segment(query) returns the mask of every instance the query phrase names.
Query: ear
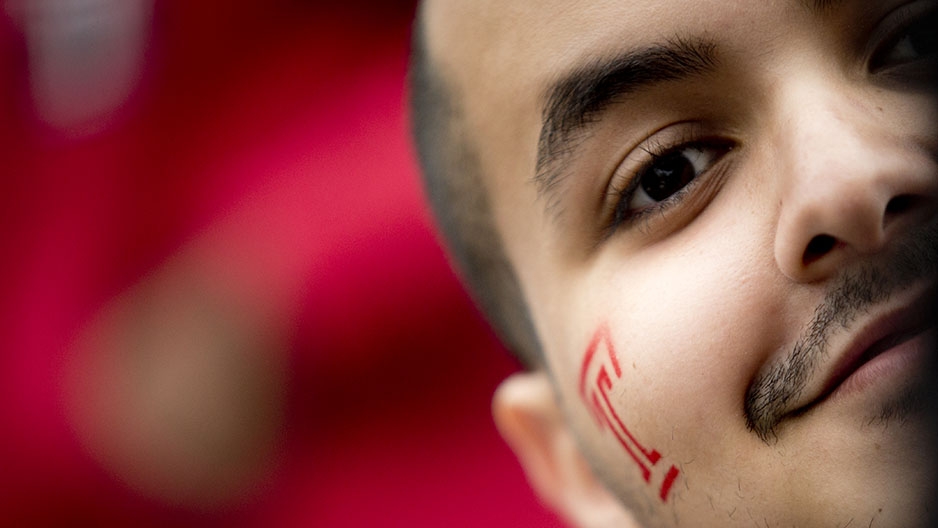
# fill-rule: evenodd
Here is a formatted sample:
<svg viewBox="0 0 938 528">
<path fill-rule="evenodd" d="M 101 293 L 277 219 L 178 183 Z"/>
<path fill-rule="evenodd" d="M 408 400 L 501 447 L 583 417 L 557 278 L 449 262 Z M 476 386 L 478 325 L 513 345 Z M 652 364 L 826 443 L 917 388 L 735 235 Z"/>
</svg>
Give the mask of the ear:
<svg viewBox="0 0 938 528">
<path fill-rule="evenodd" d="M 573 525 L 582 528 L 616 527 L 639 528 L 629 512 L 597 479 L 581 452 L 557 402 L 550 379 L 544 371 L 516 373 L 500 384 L 493 401 L 493 415 L 499 431 L 518 458 L 534 490 L 545 503 Z"/>
</svg>

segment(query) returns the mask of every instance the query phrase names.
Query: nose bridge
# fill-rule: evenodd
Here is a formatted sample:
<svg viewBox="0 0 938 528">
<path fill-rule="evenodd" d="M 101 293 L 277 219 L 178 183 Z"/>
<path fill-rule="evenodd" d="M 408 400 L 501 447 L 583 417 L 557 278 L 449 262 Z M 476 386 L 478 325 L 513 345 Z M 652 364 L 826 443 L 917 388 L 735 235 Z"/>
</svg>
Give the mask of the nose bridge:
<svg viewBox="0 0 938 528">
<path fill-rule="evenodd" d="M 876 243 L 869 236 L 876 237 L 880 233 L 874 227 L 876 213 L 885 194 L 887 182 L 879 174 L 886 170 L 886 159 L 875 159 L 883 154 L 877 152 L 875 128 L 864 122 L 868 119 L 851 102 L 825 91 L 820 83 L 813 83 L 794 89 L 787 99 L 787 104 L 783 111 L 787 114 L 779 131 L 782 136 L 778 142 L 787 167 L 779 186 L 782 190 L 783 215 L 786 221 L 801 224 L 800 228 L 836 231 L 842 239 L 847 235 L 843 230 L 858 231 L 848 238 L 856 244 Z"/>
<path fill-rule="evenodd" d="M 803 78 L 799 82 L 790 84 L 778 97 L 778 124 L 774 136 L 778 166 L 780 210 L 775 244 L 776 260 L 783 272 L 791 278 L 803 281 L 817 280 L 834 271 L 847 260 L 881 250 L 904 222 L 897 222 L 919 208 L 925 197 L 934 198 L 934 178 L 927 174 L 920 152 L 915 152 L 895 132 L 894 124 L 890 124 L 874 104 L 865 105 L 863 98 L 846 90 L 843 84 Z"/>
</svg>

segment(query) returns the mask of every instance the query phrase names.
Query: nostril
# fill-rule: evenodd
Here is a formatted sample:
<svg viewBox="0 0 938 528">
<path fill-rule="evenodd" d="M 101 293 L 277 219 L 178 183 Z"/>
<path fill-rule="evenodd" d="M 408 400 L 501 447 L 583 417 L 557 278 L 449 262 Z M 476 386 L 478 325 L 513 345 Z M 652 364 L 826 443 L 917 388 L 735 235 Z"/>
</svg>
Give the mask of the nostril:
<svg viewBox="0 0 938 528">
<path fill-rule="evenodd" d="M 817 235 L 811 239 L 807 246 L 803 256 L 803 264 L 808 265 L 824 256 L 833 249 L 836 243 L 836 239 L 829 235 Z"/>
<path fill-rule="evenodd" d="M 885 211 L 887 217 L 890 216 L 901 214 L 911 209 L 914 205 L 915 197 L 911 195 L 899 195 L 892 198 L 887 204 Z"/>
</svg>

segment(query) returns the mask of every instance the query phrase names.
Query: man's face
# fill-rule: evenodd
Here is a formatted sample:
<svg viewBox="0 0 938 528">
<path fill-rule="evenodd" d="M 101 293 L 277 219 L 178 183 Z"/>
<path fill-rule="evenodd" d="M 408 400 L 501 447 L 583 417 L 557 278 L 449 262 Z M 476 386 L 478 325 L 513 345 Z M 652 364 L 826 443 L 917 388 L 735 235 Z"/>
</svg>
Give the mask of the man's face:
<svg viewBox="0 0 938 528">
<path fill-rule="evenodd" d="M 922 517 L 932 448 L 920 407 L 933 332 L 922 319 L 934 282 L 934 209 L 938 188 L 935 98 L 931 93 L 936 2 L 895 0 L 766 0 L 500 1 L 432 2 L 426 10 L 428 38 L 436 64 L 459 98 L 509 260 L 515 265 L 570 430 L 603 483 L 649 525 L 722 526 L 912 526 Z"/>
</svg>

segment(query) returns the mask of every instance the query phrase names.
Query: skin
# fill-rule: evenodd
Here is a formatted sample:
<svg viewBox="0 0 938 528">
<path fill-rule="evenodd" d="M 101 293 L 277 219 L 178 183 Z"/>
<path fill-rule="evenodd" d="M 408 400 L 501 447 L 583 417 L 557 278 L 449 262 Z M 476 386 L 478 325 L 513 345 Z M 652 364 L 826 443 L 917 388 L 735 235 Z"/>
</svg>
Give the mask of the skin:
<svg viewBox="0 0 938 528">
<path fill-rule="evenodd" d="M 918 526 L 925 522 L 933 440 L 923 412 L 885 413 L 887 407 L 918 387 L 916 375 L 934 330 L 915 334 L 909 361 L 885 369 L 842 397 L 820 397 L 836 362 L 860 332 L 885 314 L 908 306 L 935 278 L 930 270 L 891 285 L 877 302 L 858 309 L 828 335 L 826 352 L 818 352 L 799 392 L 770 430 L 758 435 L 746 421 L 746 391 L 791 351 L 845 275 L 861 269 L 888 269 L 901 243 L 932 222 L 938 187 L 934 100 L 916 59 L 870 72 L 871 50 L 889 49 L 888 32 L 900 7 L 916 12 L 932 3 L 846 1 L 815 13 L 798 1 L 657 0 L 651 1 L 435 1 L 425 4 L 426 37 L 434 63 L 459 99 L 492 205 L 495 223 L 516 271 L 544 351 L 546 368 L 507 380 L 495 397 L 495 419 L 545 501 L 576 526 Z M 714 71 L 623 97 L 598 117 L 575 145 L 552 192 L 544 193 L 535 181 L 545 90 L 566 72 L 590 60 L 678 37 L 709 40 L 719 52 Z M 698 133 L 730 144 L 677 205 L 612 230 L 607 227 L 622 181 L 648 158 L 644 150 Z M 671 464 L 681 470 L 666 501 L 648 484 L 618 440 L 594 420 L 577 387 L 589 341 L 605 326 L 623 368 L 609 390 L 614 410 L 638 440 L 663 456 L 653 481 Z M 832 244 L 811 245 L 821 234 Z M 702 130 L 687 127 L 689 121 L 703 122 Z"/>
</svg>

